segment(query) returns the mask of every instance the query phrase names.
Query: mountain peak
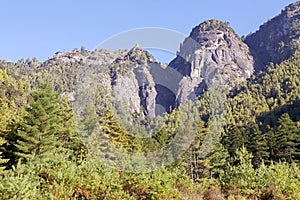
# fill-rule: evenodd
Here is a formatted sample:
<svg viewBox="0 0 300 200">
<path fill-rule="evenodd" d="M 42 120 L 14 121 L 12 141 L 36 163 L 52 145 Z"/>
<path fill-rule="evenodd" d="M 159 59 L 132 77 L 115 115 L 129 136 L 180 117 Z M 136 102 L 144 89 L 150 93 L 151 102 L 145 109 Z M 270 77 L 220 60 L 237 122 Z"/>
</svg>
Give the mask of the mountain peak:
<svg viewBox="0 0 300 200">
<path fill-rule="evenodd" d="M 195 39 L 193 40 L 198 40 L 200 34 L 206 33 L 209 32 L 229 32 L 233 33 L 237 36 L 232 28 L 229 27 L 229 23 L 214 19 L 210 19 L 212 20 L 207 20 L 201 23 L 192 29 L 191 33 L 190 34 L 190 38 Z"/>
<path fill-rule="evenodd" d="M 214 19 L 209 19 L 211 20 L 207 20 L 201 23 L 197 26 L 195 28 L 194 27 L 192 32 L 196 30 L 199 31 L 204 32 L 202 31 L 219 30 L 226 30 L 230 29 L 229 27 L 229 23 Z"/>
<path fill-rule="evenodd" d="M 296 1 L 298 2 L 295 2 L 287 6 L 283 12 L 286 12 L 289 17 L 292 17 L 300 14 L 300 1 Z"/>
<path fill-rule="evenodd" d="M 138 43 L 131 49 L 133 50 L 142 49 L 142 48 Z"/>
<path fill-rule="evenodd" d="M 135 62 L 139 64 L 147 63 L 151 63 L 155 62 L 155 58 L 147 51 L 142 48 L 139 44 L 136 44 L 127 54 L 126 56 L 125 54 L 124 60 L 129 60 L 133 62 Z"/>
<path fill-rule="evenodd" d="M 287 59 L 291 57 L 296 51 L 300 49 L 299 39 L 300 37 L 300 1 L 296 1 L 298 2 L 293 3 L 288 6 L 277 16 L 268 21 L 260 26 L 259 30 L 254 33 L 247 36 L 245 41 L 251 49 L 256 61 L 256 66 L 259 70 L 263 69 L 268 63 L 272 62 L 278 64 Z"/>
<path fill-rule="evenodd" d="M 225 86 L 232 88 L 236 83 L 244 81 L 253 74 L 253 58 L 246 44 L 244 44 L 238 35 L 230 28 L 228 23 L 217 20 L 207 20 L 192 29 L 190 36 L 185 39 L 176 58 L 168 66 L 175 69 L 187 78 L 184 83 L 181 83 L 182 86 L 186 85 L 186 87 L 179 88 L 180 93 L 179 95 L 178 104 L 184 102 L 191 97 L 191 93 L 195 92 L 197 96 L 199 95 L 210 86 Z"/>
</svg>

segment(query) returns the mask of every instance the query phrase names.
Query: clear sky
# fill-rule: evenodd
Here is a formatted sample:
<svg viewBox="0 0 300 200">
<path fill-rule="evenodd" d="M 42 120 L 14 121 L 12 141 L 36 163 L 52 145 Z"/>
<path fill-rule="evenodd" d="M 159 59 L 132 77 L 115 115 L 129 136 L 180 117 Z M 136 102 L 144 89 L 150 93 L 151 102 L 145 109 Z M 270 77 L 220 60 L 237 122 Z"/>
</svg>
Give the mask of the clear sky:
<svg viewBox="0 0 300 200">
<path fill-rule="evenodd" d="M 150 1 L 142 0 L 108 0 L 104 1 L 98 0 L 11 0 L 7 1 L 1 1 L 0 22 L 1 27 L 0 32 L 0 59 L 16 61 L 20 58 L 36 57 L 41 61 L 53 56 L 56 51 L 65 51 L 84 46 L 90 50 L 94 49 L 98 44 L 111 36 L 130 29 L 146 27 L 158 27 L 172 29 L 188 35 L 193 27 L 207 19 L 217 19 L 230 22 L 230 26 L 240 35 L 246 35 L 251 32 L 255 32 L 259 26 L 271 18 L 279 14 L 284 7 L 297 0 L 193 0 L 187 1 L 154 0 Z"/>
</svg>

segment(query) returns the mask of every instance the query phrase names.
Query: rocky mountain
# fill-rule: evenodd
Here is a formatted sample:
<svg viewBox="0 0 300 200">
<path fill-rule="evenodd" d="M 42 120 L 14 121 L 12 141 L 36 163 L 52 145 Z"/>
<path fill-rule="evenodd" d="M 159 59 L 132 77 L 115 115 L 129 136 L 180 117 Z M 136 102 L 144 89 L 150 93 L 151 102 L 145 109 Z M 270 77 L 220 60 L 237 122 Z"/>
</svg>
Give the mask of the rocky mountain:
<svg viewBox="0 0 300 200">
<path fill-rule="evenodd" d="M 152 55 L 137 45 L 130 50 L 121 50 L 113 52 L 108 50 L 102 49 L 91 51 L 84 49 L 65 52 L 57 52 L 55 56 L 43 62 L 39 62 L 35 59 L 21 60 L 15 63 L 0 61 L 0 68 L 4 69 L 18 77 L 26 76 L 32 83 L 44 79 L 50 79 L 56 89 L 73 101 L 78 101 L 79 108 L 86 100 L 97 105 L 97 101 L 91 99 L 98 95 L 102 98 L 106 98 L 106 102 L 111 101 L 120 112 L 127 113 L 131 115 L 140 115 L 154 117 L 175 108 L 188 100 L 195 100 L 206 90 L 210 87 L 221 87 L 233 88 L 237 83 L 245 81 L 256 71 L 263 69 L 270 62 L 279 63 L 292 55 L 299 49 L 300 27 L 300 0 L 286 7 L 281 14 L 262 25 L 258 31 L 246 37 L 244 41 L 230 28 L 228 23 L 217 20 L 207 20 L 193 28 L 189 36 L 183 41 L 176 56 L 167 67 L 158 63 Z M 100 95 L 94 92 L 95 88 L 105 94 Z"/>
<path fill-rule="evenodd" d="M 130 113 L 138 113 L 142 110 L 146 116 L 155 116 L 155 106 L 156 102 L 155 98 L 157 94 L 155 87 L 155 83 L 153 77 L 150 73 L 148 65 L 155 63 L 154 57 L 148 52 L 144 50 L 138 45 L 136 45 L 123 57 L 117 58 L 111 65 L 109 69 L 111 85 L 112 89 L 113 97 L 118 102 L 120 106 L 124 105 L 130 108 Z"/>
<path fill-rule="evenodd" d="M 176 99 L 177 105 L 189 99 L 193 99 L 200 95 L 203 91 L 212 86 L 224 86 L 231 88 L 238 82 L 244 81 L 252 75 L 254 70 L 253 67 L 254 61 L 247 45 L 243 43 L 239 36 L 227 25 L 229 24 L 216 20 L 208 20 L 195 27 L 191 32 L 189 37 L 185 39 L 176 58 L 168 66 L 180 72 L 185 77 L 179 82 L 178 91 L 176 95 Z"/>
<path fill-rule="evenodd" d="M 298 1 L 292 4 L 291 4 L 284 9 L 279 15 L 262 25 L 257 32 L 251 34 L 246 37 L 245 42 L 250 48 L 255 59 L 256 64 L 255 65 L 257 70 L 262 70 L 270 61 L 277 64 L 291 57 L 300 47 L 300 41 L 299 43 L 300 35 L 300 1 Z"/>
<path fill-rule="evenodd" d="M 111 65 L 109 69 L 112 93 L 112 97 L 116 102 L 121 111 L 119 112 L 126 112 L 124 106 L 130 108 L 130 112 L 139 114 L 141 111 L 144 116 L 149 116 L 153 117 L 169 111 L 175 106 L 176 96 L 178 84 L 182 77 L 182 75 L 175 70 L 170 68 L 163 68 L 160 63 L 156 62 L 153 56 L 148 52 L 144 50 L 138 45 L 137 45 L 129 51 L 126 55 L 115 60 Z"/>
<path fill-rule="evenodd" d="M 247 46 L 242 41 L 226 23 L 215 20 L 210 20 L 202 23 L 193 29 L 189 37 L 185 39 L 176 58 L 171 62 L 167 68 L 160 66 L 148 52 L 141 49 L 141 47 L 137 46 L 130 50 L 123 58 L 119 58 L 114 61 L 110 69 L 111 84 L 113 89 L 114 95 L 122 105 L 126 105 L 130 107 L 132 112 L 139 113 L 142 109 L 145 116 L 156 116 L 189 100 L 196 99 L 203 91 L 212 86 L 225 86 L 231 88 L 238 82 L 244 81 L 253 74 L 253 59 Z"/>
</svg>

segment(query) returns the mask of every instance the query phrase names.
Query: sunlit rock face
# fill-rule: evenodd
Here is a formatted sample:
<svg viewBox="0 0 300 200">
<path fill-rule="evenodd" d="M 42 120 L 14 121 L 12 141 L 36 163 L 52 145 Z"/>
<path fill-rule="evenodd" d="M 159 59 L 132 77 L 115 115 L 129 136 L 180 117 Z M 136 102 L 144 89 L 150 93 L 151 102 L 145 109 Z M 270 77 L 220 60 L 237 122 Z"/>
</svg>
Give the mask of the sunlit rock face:
<svg viewBox="0 0 300 200">
<path fill-rule="evenodd" d="M 185 39 L 176 58 L 168 66 L 175 69 L 184 76 L 179 84 L 176 101 L 177 105 L 202 94 L 203 91 L 212 86 L 223 86 L 231 88 L 237 83 L 245 80 L 253 74 L 254 70 L 254 62 L 249 49 L 247 45 L 243 43 L 239 36 L 227 25 L 229 24 L 216 20 L 210 20 L 202 23 L 193 29 L 189 37 Z"/>
</svg>

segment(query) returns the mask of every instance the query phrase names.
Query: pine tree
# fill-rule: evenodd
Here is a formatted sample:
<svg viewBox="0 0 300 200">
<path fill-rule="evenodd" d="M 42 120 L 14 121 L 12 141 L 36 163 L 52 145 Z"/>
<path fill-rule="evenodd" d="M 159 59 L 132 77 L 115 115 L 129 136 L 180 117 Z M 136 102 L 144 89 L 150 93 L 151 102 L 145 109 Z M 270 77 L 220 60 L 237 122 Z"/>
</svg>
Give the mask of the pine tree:
<svg viewBox="0 0 300 200">
<path fill-rule="evenodd" d="M 269 156 L 270 160 L 275 161 L 276 161 L 277 150 L 275 134 L 273 128 L 272 128 L 268 125 L 267 125 L 263 132 L 264 132 L 267 138 L 267 142 L 269 151 Z"/>
<path fill-rule="evenodd" d="M 221 172 L 222 172 L 224 168 L 226 163 L 226 159 L 227 159 L 229 155 L 228 152 L 220 142 L 216 142 L 211 152 L 203 159 L 199 159 L 199 168 L 202 168 L 204 178 L 205 177 L 215 178 L 218 177 Z"/>
<path fill-rule="evenodd" d="M 74 114 L 72 109 L 69 103 L 66 99 L 62 99 L 60 102 L 59 118 L 62 125 L 62 129 L 60 133 L 58 135 L 59 140 L 62 144 L 63 147 L 72 150 L 75 157 L 77 160 L 79 157 L 83 157 L 86 152 L 86 150 L 80 137 L 79 132 L 75 124 Z"/>
<path fill-rule="evenodd" d="M 114 115 L 112 110 L 110 110 L 106 115 L 102 124 L 103 128 L 103 134 L 104 134 L 108 135 L 110 139 L 116 146 L 121 147 L 128 150 L 130 149 L 130 145 L 127 136 L 126 138 L 127 134 L 120 126 Z"/>
<path fill-rule="evenodd" d="M 66 99 L 62 99 L 60 103 L 59 111 L 59 115 L 62 125 L 63 130 L 59 136 L 60 141 L 64 144 L 62 145 L 67 145 L 73 138 L 77 136 L 77 133 L 73 117 L 74 117 L 72 108 L 70 106 L 67 100 Z"/>
<path fill-rule="evenodd" d="M 228 151 L 230 155 L 234 155 L 237 149 L 241 148 L 246 142 L 246 138 L 245 136 L 240 129 L 240 128 L 234 125 L 231 125 L 225 129 L 225 134 L 222 140 L 222 142 L 224 146 Z"/>
<path fill-rule="evenodd" d="M 3 159 L 2 157 L 2 153 L 3 153 L 1 149 L 0 150 L 0 174 L 2 174 L 4 169 L 5 169 L 5 164 L 9 161 L 7 159 Z M 0 137 L 0 146 L 2 146 L 5 142 L 5 140 L 4 139 Z"/>
<path fill-rule="evenodd" d="M 166 127 L 164 127 L 160 130 L 159 131 L 159 132 L 153 136 L 154 140 L 159 144 L 159 147 L 164 147 L 168 142 L 169 144 L 170 138 L 170 136 L 167 130 L 166 131 Z"/>
<path fill-rule="evenodd" d="M 80 133 L 82 137 L 88 137 L 88 136 L 93 134 L 97 132 L 99 127 L 99 120 L 95 110 L 92 106 L 93 105 L 88 105 L 84 108 L 83 113 L 80 121 L 81 129 L 81 133 Z"/>
<path fill-rule="evenodd" d="M 242 148 L 236 150 L 236 154 L 233 158 L 233 163 L 235 163 L 235 165 L 231 165 L 229 164 L 225 171 L 225 172 L 220 178 L 220 182 L 222 185 L 224 189 L 228 190 L 231 188 L 237 188 L 241 190 L 244 189 L 252 188 L 256 178 L 256 172 L 252 164 L 252 158 L 253 158 L 252 154 L 248 152 L 246 148 L 243 145 Z"/>
<path fill-rule="evenodd" d="M 10 129 L 11 129 L 10 124 L 14 115 L 13 110 L 12 108 L 8 106 L 7 99 L 0 99 L 0 113 L 1 117 L 0 122 L 0 146 L 1 156 L 4 158 L 8 159 L 10 161 L 6 164 L 9 165 L 13 164 L 11 163 L 9 163 L 13 161 L 15 156 L 13 155 L 14 147 L 15 146 L 9 144 L 15 142 L 16 136 L 15 138 L 13 133 L 12 135 Z"/>
<path fill-rule="evenodd" d="M 113 152 L 120 151 L 136 151 L 134 152 L 141 150 L 141 148 L 140 144 L 136 141 L 134 137 L 129 135 L 120 125 L 112 110 L 113 109 L 109 109 L 105 116 L 99 119 L 100 122 L 101 130 L 98 134 L 100 134 L 99 141 L 100 139 L 99 143 L 101 154 L 105 154 L 104 156 L 107 158 L 114 159 L 114 157 Z"/>
<path fill-rule="evenodd" d="M 279 125 L 275 133 L 276 144 L 278 147 L 279 153 L 278 157 L 280 158 L 278 159 L 283 159 L 290 162 L 299 160 L 300 152 L 300 151 L 297 147 L 300 145 L 299 131 L 295 122 L 292 121 L 287 113 L 285 113 L 280 117 L 278 121 Z"/>
<path fill-rule="evenodd" d="M 63 125 L 59 116 L 60 108 L 59 101 L 59 97 L 57 93 L 53 91 L 52 87 L 49 83 L 45 83 L 38 89 L 31 94 L 31 98 L 29 103 L 29 107 L 26 108 L 27 113 L 17 132 L 19 139 L 16 144 L 17 152 L 15 153 L 18 157 L 26 159 L 36 157 L 40 159 L 46 158 L 56 147 L 60 145 L 59 139 L 63 134 Z"/>
<path fill-rule="evenodd" d="M 249 150 L 252 152 L 253 156 L 253 158 L 252 160 L 254 167 L 258 168 L 262 161 L 268 159 L 269 156 L 267 140 L 266 139 L 266 135 L 262 133 L 259 129 L 258 125 L 255 123 L 251 123 L 248 127 L 248 133 L 250 138 L 249 145 Z"/>
<path fill-rule="evenodd" d="M 16 158 L 14 154 L 15 150 L 16 150 L 14 145 L 17 139 L 17 137 L 15 133 L 19 123 L 21 121 L 24 114 L 24 106 L 27 102 L 27 97 L 29 93 L 28 85 L 19 80 L 19 81 L 15 80 L 14 78 L 10 76 L 4 71 L 0 70 L 0 117 L 1 115 L 0 124 L 0 135 L 6 142 L 1 145 L 2 156 L 5 160 L 9 160 L 6 164 L 7 168 L 9 168 L 15 164 Z"/>
<path fill-rule="evenodd" d="M 208 131 L 204 139 L 200 149 L 199 159 L 199 163 L 201 163 L 204 174 L 205 176 L 205 171 L 207 171 L 206 177 L 211 177 L 209 178 L 218 177 L 226 163 L 226 160 L 228 156 L 228 152 L 221 143 L 221 139 L 223 134 L 223 128 L 219 127 L 221 125 L 218 125 L 219 121 L 220 120 L 210 120 L 207 125 Z"/>
<path fill-rule="evenodd" d="M 207 129 L 205 126 L 204 122 L 201 120 L 200 120 L 197 126 L 196 133 L 194 140 L 189 150 L 185 153 L 187 155 L 185 155 L 188 159 L 187 167 L 188 169 L 187 170 L 193 180 L 196 180 L 203 176 L 202 169 L 201 170 L 200 156 L 202 150 L 201 147 L 203 141 L 206 135 L 208 130 Z"/>
</svg>

